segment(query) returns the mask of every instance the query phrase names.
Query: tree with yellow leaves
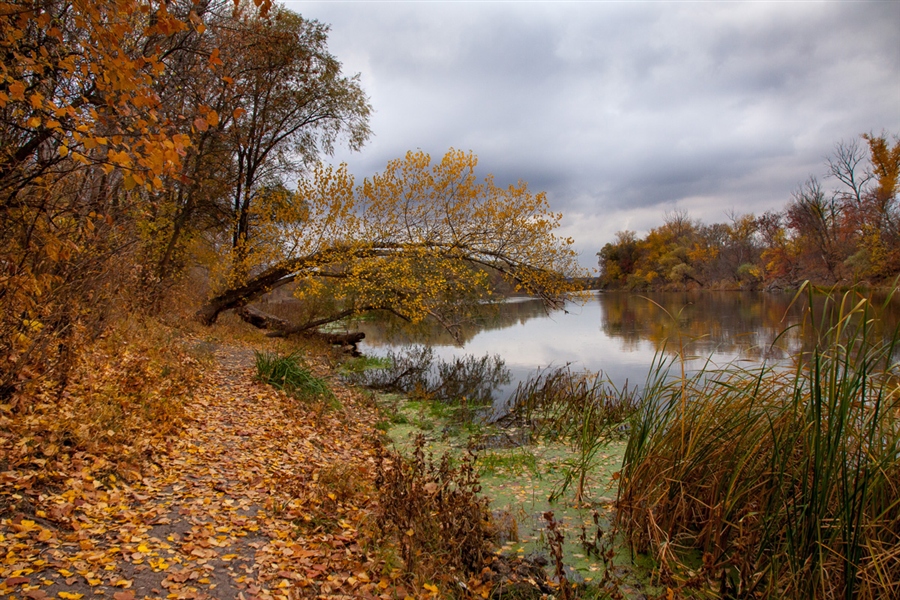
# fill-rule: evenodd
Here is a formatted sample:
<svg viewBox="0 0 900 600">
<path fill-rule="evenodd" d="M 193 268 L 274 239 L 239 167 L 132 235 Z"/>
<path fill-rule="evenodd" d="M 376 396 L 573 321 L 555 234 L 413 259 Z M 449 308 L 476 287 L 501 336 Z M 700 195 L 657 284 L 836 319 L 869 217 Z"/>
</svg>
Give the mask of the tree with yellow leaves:
<svg viewBox="0 0 900 600">
<path fill-rule="evenodd" d="M 221 277 L 221 287 L 197 314 L 201 322 L 212 323 L 223 310 L 240 307 L 275 288 L 296 281 L 297 295 L 313 307 L 328 297 L 338 300 L 326 314 L 310 314 L 306 322 L 295 324 L 292 331 L 304 331 L 334 320 L 375 310 L 390 311 L 415 323 L 430 315 L 450 330 L 467 317 L 477 303 L 491 299 L 495 292 L 489 272 L 498 272 L 518 289 L 554 304 L 577 287 L 572 279 L 583 274 L 577 263 L 572 239 L 555 236 L 562 215 L 550 211 L 544 193 L 532 194 L 524 183 L 499 188 L 490 176 L 480 182 L 475 173 L 477 159 L 473 154 L 451 149 L 438 163 L 421 150 L 390 162 L 384 171 L 356 186 L 346 167 L 318 166 L 310 178 L 301 180 L 295 193 L 274 194 L 258 205 L 256 234 L 250 238 L 243 259 L 248 261 Z"/>
</svg>

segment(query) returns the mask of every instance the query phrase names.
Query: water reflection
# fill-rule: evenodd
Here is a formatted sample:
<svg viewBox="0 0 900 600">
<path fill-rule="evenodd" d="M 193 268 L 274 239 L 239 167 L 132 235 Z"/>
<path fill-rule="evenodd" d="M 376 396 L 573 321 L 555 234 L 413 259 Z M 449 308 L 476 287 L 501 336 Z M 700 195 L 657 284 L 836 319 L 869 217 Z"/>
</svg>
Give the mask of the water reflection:
<svg viewBox="0 0 900 600">
<path fill-rule="evenodd" d="M 687 292 L 638 295 L 623 293 L 597 293 L 583 304 L 569 303 L 564 310 L 546 311 L 539 301 L 528 298 L 518 298 L 490 307 L 478 321 L 463 329 L 460 343 L 438 327 L 428 323 L 412 328 L 393 320 L 360 323 L 359 328 L 367 334 L 362 350 L 381 355 L 388 349 L 412 343 L 428 343 L 439 356 L 446 359 L 465 354 L 499 354 L 513 373 L 513 386 L 539 368 L 570 363 L 575 367 L 603 372 L 615 385 L 642 383 L 658 349 L 665 348 L 671 353 L 684 346 L 686 354 L 697 357 L 688 367 L 698 368 L 709 360 L 716 367 L 735 361 L 745 361 L 750 365 L 766 360 L 784 360 L 813 346 L 813 340 L 802 335 L 799 324 L 810 317 L 801 300 L 795 303 L 793 295 L 743 292 Z M 877 314 L 879 331 L 883 334 L 900 324 L 900 301 L 895 300 Z M 815 299 L 811 318 L 821 320 L 825 304 L 823 296 Z"/>
</svg>

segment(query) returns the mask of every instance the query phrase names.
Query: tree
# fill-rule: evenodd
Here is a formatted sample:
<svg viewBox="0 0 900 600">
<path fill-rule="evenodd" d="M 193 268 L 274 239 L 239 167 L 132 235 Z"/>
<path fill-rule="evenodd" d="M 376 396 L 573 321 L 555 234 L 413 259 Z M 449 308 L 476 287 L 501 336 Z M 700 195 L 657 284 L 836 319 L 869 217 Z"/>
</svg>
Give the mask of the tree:
<svg viewBox="0 0 900 600">
<path fill-rule="evenodd" d="M 269 205 L 257 205 L 256 245 L 247 256 L 247 277 L 226 279 L 224 286 L 199 310 L 198 319 L 211 324 L 222 310 L 240 307 L 276 287 L 296 281 L 297 295 L 313 307 L 321 299 L 336 298 L 340 305 L 324 314 L 310 315 L 305 323 L 296 324 L 292 331 L 305 331 L 331 321 L 369 311 L 389 311 L 413 322 L 431 316 L 452 331 L 478 302 L 490 299 L 495 291 L 488 270 L 499 272 L 518 289 L 536 295 L 549 303 L 560 303 L 564 294 L 577 288 L 571 278 L 582 275 L 570 240 L 554 236 L 561 215 L 549 211 L 544 193 L 532 194 L 524 183 L 501 188 L 489 177 L 479 183 L 474 173 L 477 162 L 475 155 L 451 149 L 440 162 L 432 164 L 430 156 L 420 151 L 390 162 L 384 171 L 356 186 L 345 165 L 338 168 L 318 165 L 311 178 L 302 180 L 296 192 Z"/>
<path fill-rule="evenodd" d="M 823 278 L 830 283 L 835 283 L 841 278 L 838 269 L 842 259 L 842 233 L 843 216 L 841 204 L 836 198 L 828 199 L 819 182 L 815 177 L 811 177 L 793 193 L 793 198 L 786 211 L 788 225 L 802 241 L 800 247 L 807 249 L 801 257 L 806 263 L 805 271 L 815 279 Z"/>
<path fill-rule="evenodd" d="M 782 213 L 774 211 L 767 211 L 757 220 L 757 227 L 761 237 L 762 245 L 761 261 L 764 273 L 764 277 L 769 283 L 779 287 L 799 285 L 801 278 L 797 258 L 800 254 L 798 240 L 790 238 L 783 223 L 785 217 Z"/>
<path fill-rule="evenodd" d="M 134 248 L 139 217 L 146 208 L 145 193 L 162 186 L 162 177 L 179 170 L 187 138 L 160 118 L 160 99 L 153 86 L 154 78 L 164 69 L 160 48 L 171 38 L 188 30 L 188 25 L 168 12 L 167 5 L 133 0 L 110 2 L 24 0 L 0 3 L 0 189 L 0 383 L 0 398 L 5 398 L 24 383 L 55 373 L 63 381 L 76 333 L 96 334 L 121 281 L 116 278 L 129 270 L 125 258 Z"/>
<path fill-rule="evenodd" d="M 190 129 L 192 142 L 182 172 L 168 182 L 167 195 L 158 228 L 165 242 L 159 251 L 157 271 L 162 277 L 177 269 L 174 258 L 190 234 L 204 231 L 228 238 L 232 253 L 227 259 L 237 273 L 253 244 L 254 205 L 274 189 L 287 187 L 288 180 L 319 160 L 321 154 L 330 154 L 337 143 L 344 140 L 351 149 L 359 149 L 370 134 L 368 119 L 371 108 L 356 76 L 343 76 L 340 63 L 327 50 L 328 26 L 276 6 L 263 14 L 251 4 L 221 0 L 207 4 L 203 13 L 205 33 L 191 42 L 191 51 L 178 54 L 178 61 L 170 61 L 167 77 L 160 82 L 171 120 L 183 120 Z"/>
<path fill-rule="evenodd" d="M 326 48 L 328 27 L 315 21 L 309 21 L 287 10 L 276 8 L 263 19 L 255 14 L 241 15 L 236 39 L 226 40 L 231 48 L 229 65 L 237 90 L 238 104 L 229 138 L 236 170 L 232 193 L 234 268 L 240 270 L 250 242 L 254 203 L 266 189 L 281 182 L 280 176 L 298 172 L 298 165 L 314 163 L 322 152 L 330 154 L 336 141 L 345 135 L 351 149 L 359 149 L 370 135 L 368 119 L 371 109 L 359 83 L 359 77 L 342 77 L 339 63 Z"/>
<path fill-rule="evenodd" d="M 629 275 L 633 273 L 638 262 L 638 244 L 635 232 L 627 230 L 616 232 L 616 243 L 606 243 L 598 254 L 597 252 L 600 271 L 601 286 L 616 286 L 625 284 Z"/>
<path fill-rule="evenodd" d="M 865 253 L 866 269 L 863 274 L 877 279 L 894 277 L 900 270 L 900 196 L 900 140 L 896 136 L 892 147 L 884 136 L 863 135 L 863 138 L 868 142 L 870 163 L 872 168 L 871 177 L 876 183 L 874 189 L 867 189 L 862 198 L 861 252 Z"/>
</svg>

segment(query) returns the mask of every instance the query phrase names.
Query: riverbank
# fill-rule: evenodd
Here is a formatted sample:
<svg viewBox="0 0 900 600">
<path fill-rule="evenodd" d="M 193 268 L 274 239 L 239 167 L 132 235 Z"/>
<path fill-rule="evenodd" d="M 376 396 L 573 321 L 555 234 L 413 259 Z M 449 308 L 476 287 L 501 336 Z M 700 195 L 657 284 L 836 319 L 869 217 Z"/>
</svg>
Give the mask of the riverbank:
<svg viewBox="0 0 900 600">
<path fill-rule="evenodd" d="M 210 329 L 145 321 L 115 330 L 84 353 L 64 394 L 38 389 L 0 408 L 0 592 L 15 598 L 244 598 L 511 598 L 702 597 L 752 588 L 751 597 L 802 596 L 801 582 L 819 582 L 811 597 L 828 597 L 851 580 L 869 598 L 897 590 L 895 547 L 900 441 L 896 347 L 878 333 L 866 343 L 871 322 L 855 318 L 866 305 L 843 302 L 819 333 L 820 344 L 797 372 L 735 368 L 712 376 L 669 377 L 661 370 L 626 429 L 628 442 L 567 429 L 566 423 L 587 423 L 584 410 L 594 404 L 568 401 L 597 383 L 578 375 L 561 388 L 535 383 L 531 391 L 562 389 L 559 406 L 537 400 L 527 408 L 549 425 L 538 436 L 515 420 L 499 429 L 458 417 L 478 413 L 465 402 L 437 402 L 370 392 L 344 383 L 347 356 L 322 346 L 265 338 L 234 318 Z M 292 359 L 328 391 L 299 397 L 258 381 L 257 351 Z M 824 539 L 835 549 L 855 544 L 854 572 L 834 567 L 837 551 L 815 562 Z M 565 367 L 543 381 L 568 381 L 572 373 Z M 455 561 L 457 542 L 466 547 L 468 562 Z M 615 403 L 602 405 L 603 425 Z M 799 515 L 796 505 L 816 508 Z"/>
<path fill-rule="evenodd" d="M 84 431 L 108 426 L 109 444 L 99 434 L 62 440 L 43 425 L 44 436 L 23 433 L 29 416 L 18 407 L 3 406 L 0 493 L 0 593 L 13 598 L 78 600 L 97 596 L 125 600 L 144 598 L 395 598 L 482 597 L 504 585 L 522 597 L 537 597 L 555 588 L 548 575 L 525 569 L 550 562 L 538 541 L 515 509 L 512 498 L 539 497 L 553 480 L 539 477 L 532 488 L 514 478 L 522 474 L 500 449 L 482 454 L 484 490 L 506 490 L 492 499 L 496 506 L 505 506 L 508 519 L 496 508 L 493 528 L 510 530 L 510 519 L 518 520 L 519 535 L 490 548 L 510 559 L 492 559 L 478 575 L 428 576 L 405 569 L 397 542 L 377 526 L 380 496 L 373 482 L 385 470 L 383 433 L 377 428 L 387 413 L 368 394 L 344 384 L 335 372 L 344 357 L 325 347 L 262 339 L 239 323 L 229 323 L 211 330 L 152 325 L 159 338 L 142 328 L 135 333 L 149 345 L 166 343 L 166 356 L 133 356 L 137 342 L 117 346 L 126 366 L 146 365 L 127 382 L 122 379 L 128 370 L 98 366 L 93 394 L 75 402 Z M 255 351 L 300 355 L 305 368 L 327 383 L 330 397 L 299 399 L 256 380 Z M 146 392 L 171 375 L 175 360 L 185 363 L 184 388 L 160 401 L 160 410 L 125 431 L 126 412 L 136 418 L 139 402 L 150 402 Z M 97 423 L 99 406 L 118 401 L 124 410 Z M 535 450 L 534 474 L 559 456 Z M 125 412 L 121 384 L 141 390 Z M 410 405 L 400 409 L 411 421 L 423 408 Z M 413 434 L 411 429 L 397 438 L 399 447 Z M 559 513 L 569 542 L 567 515 Z M 540 509 L 534 501 L 530 515 Z"/>
</svg>

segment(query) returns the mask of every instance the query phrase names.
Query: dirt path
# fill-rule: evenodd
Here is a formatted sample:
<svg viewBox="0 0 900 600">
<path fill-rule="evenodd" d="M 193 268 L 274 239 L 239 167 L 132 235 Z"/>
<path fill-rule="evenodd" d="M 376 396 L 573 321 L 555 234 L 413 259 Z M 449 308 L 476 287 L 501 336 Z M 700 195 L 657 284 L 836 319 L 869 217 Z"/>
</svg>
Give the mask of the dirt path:
<svg viewBox="0 0 900 600">
<path fill-rule="evenodd" d="M 366 514 L 366 481 L 373 459 L 368 411 L 351 391 L 333 385 L 342 409 L 302 405 L 267 386 L 252 381 L 252 350 L 227 348 L 216 351 L 216 367 L 206 374 L 187 409 L 186 428 L 153 458 L 155 462 L 139 481 L 128 483 L 97 465 L 87 465 L 56 495 L 43 497 L 40 505 L 51 509 L 11 518 L 0 529 L 0 593 L 14 598 L 116 598 L 205 598 L 232 599 L 326 597 L 377 597 L 382 590 L 374 579 L 374 564 L 360 547 L 357 528 Z"/>
</svg>

